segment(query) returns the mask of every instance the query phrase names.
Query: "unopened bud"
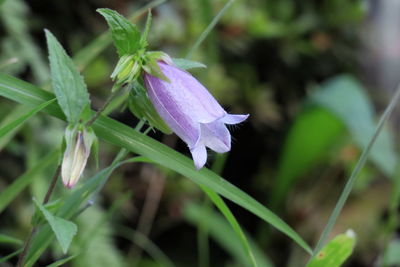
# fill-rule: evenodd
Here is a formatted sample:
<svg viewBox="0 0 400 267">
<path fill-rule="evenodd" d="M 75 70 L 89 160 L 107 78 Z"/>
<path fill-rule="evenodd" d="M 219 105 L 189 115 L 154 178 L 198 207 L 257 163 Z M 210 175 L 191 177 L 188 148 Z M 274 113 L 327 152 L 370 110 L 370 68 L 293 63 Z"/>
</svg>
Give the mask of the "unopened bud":
<svg viewBox="0 0 400 267">
<path fill-rule="evenodd" d="M 123 55 L 118 62 L 116 67 L 111 75 L 112 80 L 117 80 L 117 83 L 121 84 L 125 83 L 129 83 L 136 79 L 139 74 L 141 69 L 141 65 L 140 61 L 137 56 L 129 55 Z"/>
<path fill-rule="evenodd" d="M 86 165 L 94 139 L 96 138 L 92 130 L 84 127 L 80 125 L 74 127 L 68 126 L 65 133 L 66 147 L 64 154 L 62 165 L 61 174 L 63 183 L 67 188 L 71 188 L 75 186 L 79 179 Z"/>
</svg>

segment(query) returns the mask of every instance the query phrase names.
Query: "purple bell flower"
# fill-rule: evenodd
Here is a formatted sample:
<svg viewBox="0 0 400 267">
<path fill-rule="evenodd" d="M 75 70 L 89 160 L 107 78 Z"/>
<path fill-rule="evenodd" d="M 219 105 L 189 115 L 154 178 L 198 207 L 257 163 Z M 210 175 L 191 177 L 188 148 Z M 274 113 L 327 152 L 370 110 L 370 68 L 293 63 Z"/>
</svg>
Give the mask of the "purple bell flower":
<svg viewBox="0 0 400 267">
<path fill-rule="evenodd" d="M 161 79 L 147 73 L 144 74 L 145 85 L 150 99 L 160 116 L 166 123 L 188 146 L 191 152 L 195 166 L 198 170 L 203 167 L 207 160 L 207 155 L 206 146 L 218 153 L 223 153 L 228 152 L 231 148 L 231 136 L 225 124 L 237 124 L 247 119 L 249 115 L 233 115 L 226 112 L 202 84 L 187 72 L 163 61 L 159 61 L 158 64 L 163 74 L 168 78 L 170 82 Z"/>
</svg>

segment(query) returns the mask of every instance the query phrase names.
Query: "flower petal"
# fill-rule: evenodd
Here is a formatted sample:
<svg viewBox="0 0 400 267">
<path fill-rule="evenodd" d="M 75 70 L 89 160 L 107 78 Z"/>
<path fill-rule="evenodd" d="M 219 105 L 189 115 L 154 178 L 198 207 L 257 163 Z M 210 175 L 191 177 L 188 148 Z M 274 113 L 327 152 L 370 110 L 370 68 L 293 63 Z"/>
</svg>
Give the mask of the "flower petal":
<svg viewBox="0 0 400 267">
<path fill-rule="evenodd" d="M 220 121 L 216 121 L 211 123 L 205 124 L 201 124 L 201 133 L 200 142 L 205 144 L 208 147 L 218 153 L 225 153 L 231 149 L 231 136 L 226 126 Z"/>
<path fill-rule="evenodd" d="M 177 103 L 179 104 L 179 108 L 186 114 L 189 114 L 196 121 L 202 123 L 208 123 L 220 118 L 227 114 L 224 110 L 214 98 L 202 84 L 189 73 L 174 66 L 169 65 L 159 61 L 159 65 L 164 75 L 172 82 L 170 83 L 160 80 L 158 81 L 163 84 L 166 94 Z"/>
<path fill-rule="evenodd" d="M 219 120 L 226 124 L 237 124 L 242 122 L 248 118 L 249 116 L 249 114 L 243 115 L 229 114 L 227 114 L 222 118 Z"/>
<path fill-rule="evenodd" d="M 202 145 L 201 143 L 199 144 L 193 148 L 190 149 L 195 166 L 197 170 L 201 169 L 205 164 L 207 160 L 207 153 L 206 148 L 203 143 Z"/>
<path fill-rule="evenodd" d="M 180 103 L 175 101 L 173 95 L 169 94 L 170 90 L 174 91 L 174 89 L 168 88 L 164 86 L 169 83 L 164 82 L 157 78 L 148 74 L 145 74 L 145 82 L 149 97 L 155 108 L 161 117 L 166 123 L 183 141 L 187 143 L 189 147 L 193 146 L 199 138 L 200 134 L 200 126 L 190 115 L 180 108 Z"/>
</svg>

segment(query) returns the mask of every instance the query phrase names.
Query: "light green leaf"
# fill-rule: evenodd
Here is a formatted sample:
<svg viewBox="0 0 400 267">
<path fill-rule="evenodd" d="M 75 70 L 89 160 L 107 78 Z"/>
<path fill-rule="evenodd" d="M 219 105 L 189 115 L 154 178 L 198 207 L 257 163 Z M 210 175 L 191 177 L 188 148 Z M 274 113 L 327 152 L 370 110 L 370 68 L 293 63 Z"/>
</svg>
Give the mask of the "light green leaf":
<svg viewBox="0 0 400 267">
<path fill-rule="evenodd" d="M 377 124 L 375 118 L 376 114 L 364 88 L 357 80 L 350 76 L 343 75 L 335 78 L 325 83 L 311 96 L 311 100 L 330 111 L 341 119 L 345 123 L 356 143 L 360 148 L 365 148 L 373 134 Z M 397 161 L 397 155 L 394 149 L 394 142 L 392 134 L 384 128 L 371 151 L 369 158 L 384 173 L 389 177 L 393 175 Z"/>
<path fill-rule="evenodd" d="M 173 58 L 173 63 L 179 68 L 186 70 L 196 68 L 206 68 L 208 67 L 204 64 L 196 61 L 189 60 L 182 58 Z"/>
<path fill-rule="evenodd" d="M 356 241 L 355 233 L 351 230 L 348 230 L 345 234 L 341 234 L 337 236 L 332 240 L 313 258 L 311 260 L 306 267 L 338 267 L 342 265 L 348 257 L 352 254 Z"/>
<path fill-rule="evenodd" d="M 112 35 L 115 47 L 116 47 L 119 55 L 121 57 L 128 54 L 131 55 L 136 53 L 141 47 L 140 39 L 142 35 L 135 25 L 121 15 L 117 12 L 113 10 L 105 8 L 97 9 L 97 10 L 106 20 L 110 28 Z"/>
<path fill-rule="evenodd" d="M 13 121 L 1 128 L 0 129 L 0 139 L 2 138 L 10 132 L 17 128 L 17 127 L 21 125 L 27 120 L 46 107 L 55 101 L 55 99 L 48 101 L 38 106 L 30 111 L 15 119 Z"/>
<path fill-rule="evenodd" d="M 77 123 L 81 117 L 83 110 L 89 106 L 90 102 L 85 82 L 71 59 L 66 53 L 55 37 L 47 30 L 45 30 L 49 53 L 50 67 L 51 69 L 52 85 L 59 104 L 70 123 Z"/>
<path fill-rule="evenodd" d="M 34 202 L 46 219 L 53 231 L 61 247 L 64 254 L 67 253 L 69 247 L 71 243 L 73 238 L 77 232 L 77 228 L 76 224 L 72 223 L 72 222 L 59 217 L 55 216 L 48 211 L 44 206 L 37 201 L 38 200 L 33 199 Z"/>
<path fill-rule="evenodd" d="M 311 253 L 311 249 L 308 245 L 294 230 L 275 214 L 244 192 L 224 179 L 208 169 L 204 168 L 199 171 L 195 169 L 192 160 L 155 140 L 136 131 L 128 126 L 118 122 L 108 117 L 100 116 L 93 126 L 97 136 L 105 140 L 110 143 L 146 157 L 163 166 L 177 172 L 190 179 L 197 184 L 206 186 L 228 199 L 248 210 L 276 228 L 292 239 L 308 252 Z M 33 105 L 37 105 L 52 98 L 51 94 L 15 78 L 0 73 L 0 95 L 25 104 Z M 57 117 L 62 118 L 62 115 L 56 105 L 52 103 L 46 111 L 50 114 Z"/>
<path fill-rule="evenodd" d="M 46 156 L 35 166 L 31 169 L 26 172 L 21 176 L 14 180 L 14 182 L 3 190 L 0 194 L 0 213 L 20 194 L 22 190 L 23 190 L 32 182 L 36 175 L 40 173 L 45 169 L 51 166 L 57 165 L 59 159 L 59 155 L 60 151 L 58 150 L 53 151 Z"/>
</svg>

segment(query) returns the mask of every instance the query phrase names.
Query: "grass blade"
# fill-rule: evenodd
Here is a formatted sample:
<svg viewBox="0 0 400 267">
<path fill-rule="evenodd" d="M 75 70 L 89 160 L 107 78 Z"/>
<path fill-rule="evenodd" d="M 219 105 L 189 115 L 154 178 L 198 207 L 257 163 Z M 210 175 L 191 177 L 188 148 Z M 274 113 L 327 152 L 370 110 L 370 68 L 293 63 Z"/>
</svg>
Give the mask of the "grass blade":
<svg viewBox="0 0 400 267">
<path fill-rule="evenodd" d="M 59 158 L 60 151 L 57 149 L 50 153 L 45 157 L 33 168 L 25 173 L 17 179 L 3 191 L 1 192 L 0 197 L 0 213 L 12 202 L 14 198 L 18 196 L 21 192 L 23 190 L 32 182 L 36 175 L 42 171 L 47 167 L 56 165 Z"/>
<path fill-rule="evenodd" d="M 313 256 L 317 254 L 325 244 L 334 225 L 337 219 L 341 212 L 346 201 L 361 170 L 365 164 L 368 158 L 370 152 L 385 124 L 391 114 L 393 110 L 400 98 L 400 84 L 397 88 L 395 93 L 390 102 L 386 108 L 383 114 L 380 118 L 374 133 L 360 157 L 343 190 L 338 200 L 332 213 L 329 218 L 328 222 L 324 229 L 318 242 L 313 252 Z"/>
<path fill-rule="evenodd" d="M 11 122 L 0 129 L 0 139 L 1 139 L 9 133 L 17 128 L 30 118 L 56 100 L 54 99 L 39 105 L 33 109 L 19 117 L 15 119 Z"/>
</svg>

